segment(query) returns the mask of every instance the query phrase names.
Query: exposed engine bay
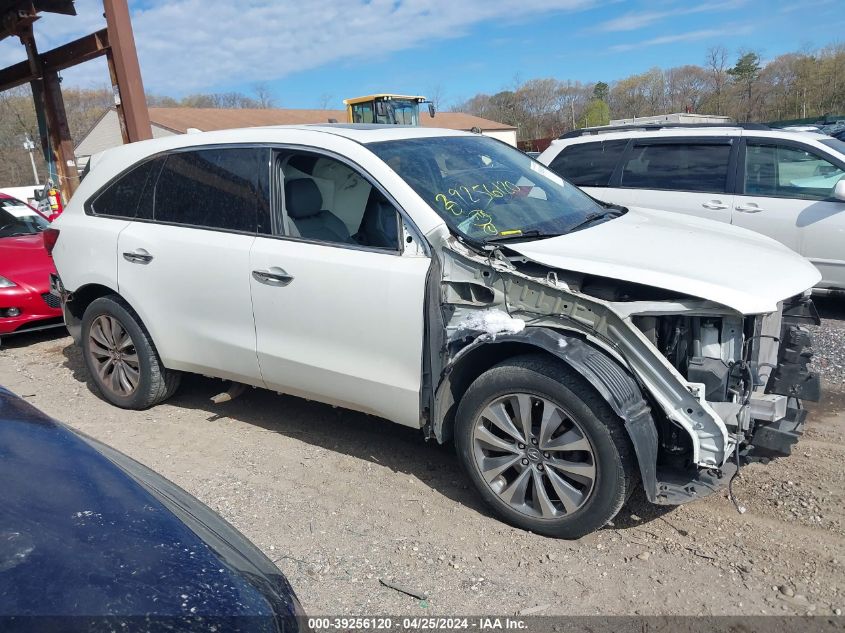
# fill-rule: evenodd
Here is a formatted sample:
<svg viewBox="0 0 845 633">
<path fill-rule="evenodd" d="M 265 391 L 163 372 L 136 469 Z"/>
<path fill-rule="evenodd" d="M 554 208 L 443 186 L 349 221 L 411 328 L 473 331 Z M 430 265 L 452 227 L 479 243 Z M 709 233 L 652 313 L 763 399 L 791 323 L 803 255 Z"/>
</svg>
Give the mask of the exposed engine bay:
<svg viewBox="0 0 845 633">
<path fill-rule="evenodd" d="M 634 317 L 635 324 L 721 418 L 739 446 L 748 445 L 746 456 L 769 457 L 788 454 L 796 441 L 806 413 L 800 406 L 800 400 L 819 400 L 819 380 L 807 368 L 812 356 L 812 338 L 804 323 L 814 321 L 811 303 L 802 297 L 788 304 L 794 315 L 778 320 L 779 314 L 768 317 L 698 316 L 675 315 Z M 687 439 L 673 427 L 661 434 L 661 448 L 668 456 L 688 453 Z"/>
<path fill-rule="evenodd" d="M 775 313 L 745 315 L 710 301 L 651 286 L 549 268 L 527 258 L 494 250 L 487 259 L 453 241 L 441 254 L 440 316 L 445 338 L 431 367 L 433 376 L 444 375 L 434 399 L 431 433 L 442 442 L 448 433 L 451 383 L 460 383 L 460 362 L 491 344 L 526 343 L 556 355 L 591 382 L 624 420 L 636 452 L 647 496 L 654 503 L 677 504 L 707 495 L 726 485 L 744 460 L 787 455 L 800 435 L 806 414 L 799 402 L 819 399 L 819 379 L 807 368 L 812 356 L 812 339 L 807 324 L 819 321 L 811 302 L 805 294 L 783 300 Z"/>
</svg>

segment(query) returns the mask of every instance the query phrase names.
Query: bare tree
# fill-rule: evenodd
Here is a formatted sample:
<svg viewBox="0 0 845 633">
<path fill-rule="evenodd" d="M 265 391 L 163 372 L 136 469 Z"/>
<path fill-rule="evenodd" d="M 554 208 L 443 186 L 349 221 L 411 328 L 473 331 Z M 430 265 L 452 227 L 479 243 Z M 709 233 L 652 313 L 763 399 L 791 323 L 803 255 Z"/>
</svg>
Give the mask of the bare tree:
<svg viewBox="0 0 845 633">
<path fill-rule="evenodd" d="M 670 111 L 679 112 L 698 112 L 699 108 L 706 93 L 708 78 L 707 72 L 703 68 L 693 65 L 687 65 L 673 68 L 666 71 L 666 81 L 667 99 Z"/>
<path fill-rule="evenodd" d="M 710 74 L 717 115 L 723 114 L 723 94 L 725 85 L 727 81 L 728 50 L 723 46 L 718 46 L 709 48 L 706 59 L 706 65 Z"/>
<path fill-rule="evenodd" d="M 438 83 L 427 89 L 426 97 L 431 101 L 434 106 L 436 111 L 444 111 L 447 109 L 445 104 L 446 96 L 446 92 L 442 84 Z"/>
<path fill-rule="evenodd" d="M 267 83 L 265 82 L 258 82 L 253 85 L 252 90 L 256 103 L 257 108 L 267 109 L 275 107 L 275 98 Z"/>
</svg>

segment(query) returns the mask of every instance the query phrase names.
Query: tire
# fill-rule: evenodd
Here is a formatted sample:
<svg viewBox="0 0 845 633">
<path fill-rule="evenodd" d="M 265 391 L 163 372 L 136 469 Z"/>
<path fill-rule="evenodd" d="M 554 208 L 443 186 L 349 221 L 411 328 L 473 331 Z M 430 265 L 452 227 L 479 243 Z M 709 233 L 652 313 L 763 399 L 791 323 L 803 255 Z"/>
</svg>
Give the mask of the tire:
<svg viewBox="0 0 845 633">
<path fill-rule="evenodd" d="M 174 394 L 181 380 L 181 374 L 163 366 L 149 334 L 137 314 L 117 295 L 109 295 L 94 300 L 85 310 L 81 324 L 83 356 L 88 370 L 102 397 L 119 408 L 140 410 L 148 408 L 165 400 Z"/>
<path fill-rule="evenodd" d="M 576 539 L 597 530 L 615 517 L 639 479 L 633 447 L 620 419 L 589 383 L 558 360 L 538 355 L 527 355 L 509 359 L 491 368 L 472 383 L 459 403 L 455 423 L 455 441 L 459 459 L 484 500 L 496 515 L 511 525 L 555 538 Z M 528 418 L 531 431 L 527 441 L 519 442 L 517 438 L 526 436 L 520 411 L 523 407 L 532 412 Z"/>
</svg>

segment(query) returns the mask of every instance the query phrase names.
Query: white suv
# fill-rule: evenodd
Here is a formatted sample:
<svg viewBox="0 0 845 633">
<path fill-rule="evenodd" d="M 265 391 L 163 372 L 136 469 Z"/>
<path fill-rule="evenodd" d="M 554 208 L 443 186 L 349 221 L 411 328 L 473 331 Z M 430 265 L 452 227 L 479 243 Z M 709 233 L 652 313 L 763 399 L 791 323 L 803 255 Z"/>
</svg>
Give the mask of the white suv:
<svg viewBox="0 0 845 633">
<path fill-rule="evenodd" d="M 537 159 L 599 200 L 624 205 L 635 205 L 699 216 L 740 226 L 774 238 L 812 261 L 822 274 L 819 290 L 845 289 L 845 142 L 832 137 L 813 133 L 776 130 L 759 126 L 735 127 L 667 125 L 617 128 L 598 128 L 570 133 L 555 142 Z"/>
<path fill-rule="evenodd" d="M 818 378 L 807 370 L 811 342 L 801 323 L 812 319 L 812 305 L 802 294 L 820 278 L 813 266 L 777 242 L 751 232 L 700 219 L 601 205 L 530 158 L 501 142 L 475 134 L 415 127 L 328 125 L 248 129 L 179 136 L 122 146 L 92 158 L 92 167 L 51 234 L 66 324 L 79 345 L 94 382 L 107 400 L 122 408 L 148 408 L 175 393 L 182 372 L 194 372 L 359 410 L 417 429 L 440 443 L 454 439 L 461 461 L 483 498 L 503 519 L 537 533 L 574 538 L 605 525 L 639 481 L 654 504 L 677 504 L 706 495 L 731 479 L 740 448 L 767 455 L 786 454 L 797 439 L 806 413 L 798 400 L 818 398 Z"/>
</svg>

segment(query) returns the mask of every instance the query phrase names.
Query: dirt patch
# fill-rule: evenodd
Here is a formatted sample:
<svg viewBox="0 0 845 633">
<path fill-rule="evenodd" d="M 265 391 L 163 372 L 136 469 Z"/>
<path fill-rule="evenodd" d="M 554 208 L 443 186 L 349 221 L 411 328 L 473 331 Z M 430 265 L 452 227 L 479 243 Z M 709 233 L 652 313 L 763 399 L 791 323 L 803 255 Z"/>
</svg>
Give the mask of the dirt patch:
<svg viewBox="0 0 845 633">
<path fill-rule="evenodd" d="M 120 411 L 94 395 L 79 353 L 68 338 L 53 332 L 9 340 L 0 353 L 0 382 L 48 413 L 134 457 L 187 489 L 243 531 L 287 574 L 309 614 L 418 614 L 515 613 L 536 607 L 544 614 L 828 614 L 845 607 L 845 510 L 842 462 L 845 455 L 845 396 L 834 391 L 811 412 L 807 434 L 790 457 L 744 468 L 734 490 L 748 512 L 740 515 L 723 494 L 671 510 L 652 506 L 636 494 L 611 526 L 576 542 L 556 541 L 508 527 L 492 517 L 480 503 L 459 468 L 451 449 L 424 442 L 417 432 L 366 416 L 256 389 L 223 406 L 208 401 L 220 388 L 220 382 L 190 376 L 172 401 L 145 412 Z M 428 594 L 427 602 L 412 598 L 380 584 L 380 577 Z"/>
</svg>

